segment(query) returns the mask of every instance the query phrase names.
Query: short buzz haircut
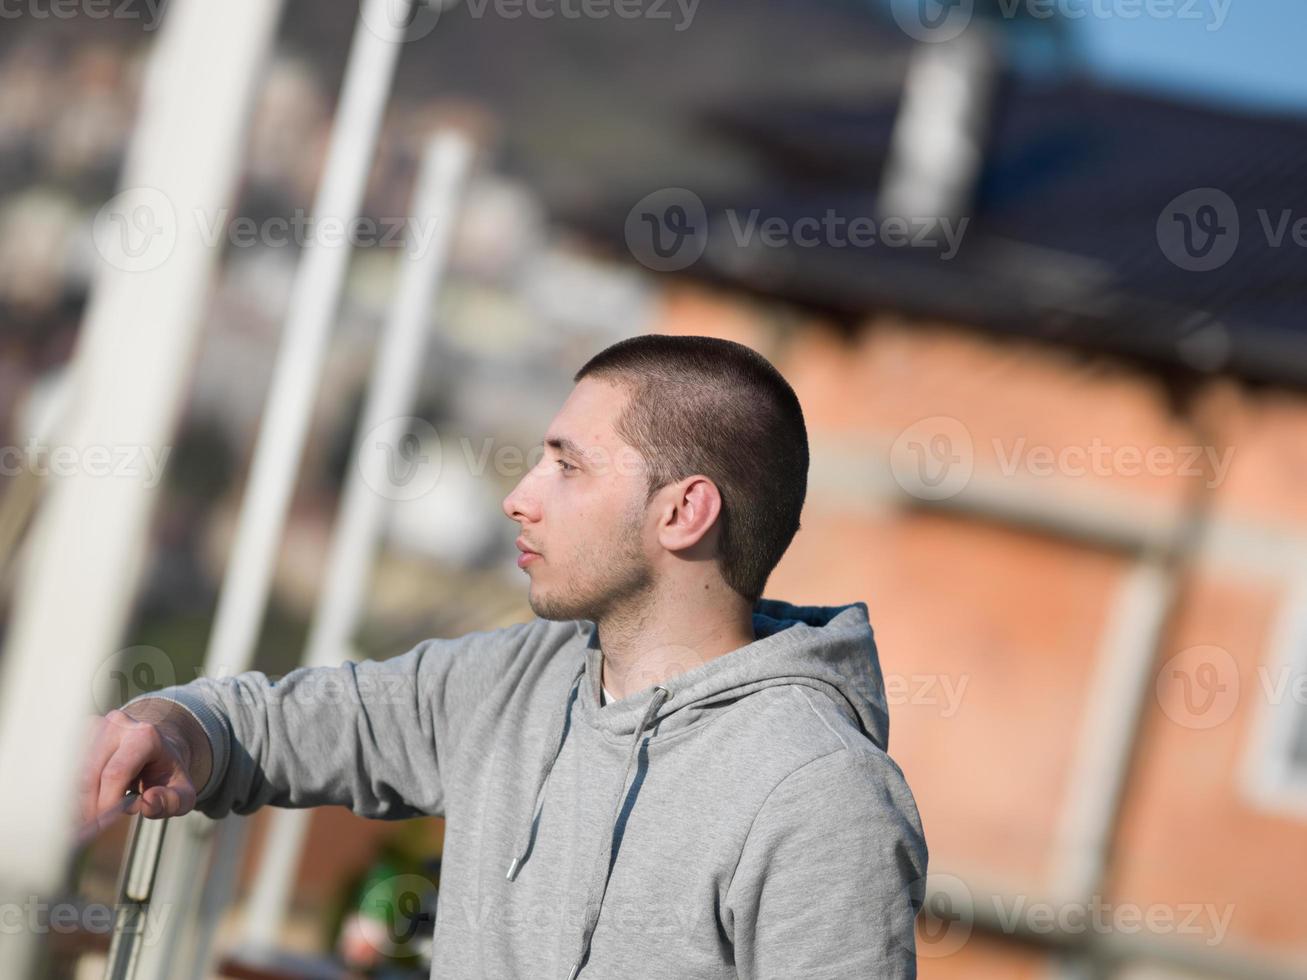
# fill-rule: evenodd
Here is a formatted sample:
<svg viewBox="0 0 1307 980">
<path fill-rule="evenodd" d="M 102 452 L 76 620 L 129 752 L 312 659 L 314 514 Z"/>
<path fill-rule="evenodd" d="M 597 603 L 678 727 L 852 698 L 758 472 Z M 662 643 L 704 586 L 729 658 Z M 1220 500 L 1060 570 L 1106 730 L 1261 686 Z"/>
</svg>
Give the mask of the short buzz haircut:
<svg viewBox="0 0 1307 980">
<path fill-rule="evenodd" d="M 574 383 L 588 377 L 621 386 L 629 397 L 614 427 L 618 435 L 641 455 L 648 469 L 647 504 L 662 487 L 695 474 L 706 476 L 717 486 L 722 501 L 718 561 L 725 582 L 753 606 L 761 597 L 768 578 L 798 531 L 806 493 L 809 453 L 805 423 L 798 399 L 788 382 L 764 356 L 742 344 L 714 337 L 650 334 L 625 339 L 596 354 L 575 374 Z"/>
</svg>

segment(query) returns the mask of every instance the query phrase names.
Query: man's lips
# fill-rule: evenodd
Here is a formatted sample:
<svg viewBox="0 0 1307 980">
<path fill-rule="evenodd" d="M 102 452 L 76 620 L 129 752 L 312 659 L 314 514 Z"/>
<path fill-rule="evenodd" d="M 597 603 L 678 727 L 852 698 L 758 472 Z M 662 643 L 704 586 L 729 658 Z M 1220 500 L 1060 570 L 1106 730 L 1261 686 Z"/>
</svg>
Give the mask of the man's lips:
<svg viewBox="0 0 1307 980">
<path fill-rule="evenodd" d="M 516 544 L 521 552 L 517 561 L 518 568 L 524 568 L 531 562 L 541 557 L 539 553 L 527 546 L 523 538 L 518 537 Z"/>
</svg>

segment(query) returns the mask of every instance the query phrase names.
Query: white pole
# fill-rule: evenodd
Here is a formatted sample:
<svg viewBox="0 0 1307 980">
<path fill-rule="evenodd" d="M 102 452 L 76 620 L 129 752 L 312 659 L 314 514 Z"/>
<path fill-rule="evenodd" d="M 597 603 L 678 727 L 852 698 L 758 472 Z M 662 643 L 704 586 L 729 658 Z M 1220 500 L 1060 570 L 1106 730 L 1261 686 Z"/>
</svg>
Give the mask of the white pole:
<svg viewBox="0 0 1307 980">
<path fill-rule="evenodd" d="M 455 132 L 438 134 L 428 144 L 411 211 L 408 247 L 397 293 L 370 380 L 367 400 L 361 419 L 331 547 L 326 583 L 318 603 L 304 663 L 311 666 L 336 665 L 343 660 L 357 625 L 388 500 L 387 453 L 397 451 L 418 393 L 432 307 L 442 279 L 460 190 L 471 155 L 471 143 Z M 306 810 L 279 810 L 273 815 L 245 919 L 245 937 L 252 950 L 274 947 L 283 924 L 303 846 L 309 815 Z"/>
<path fill-rule="evenodd" d="M 309 237 L 293 284 L 285 333 L 279 353 L 245 495 L 232 559 L 225 579 L 205 662 L 206 673 L 211 677 L 249 669 L 266 606 L 272 574 L 322 369 L 326 345 L 338 307 L 351 251 L 346 235 Z M 359 214 L 404 32 L 391 10 L 396 0 L 365 0 L 367 7 L 356 27 L 323 178 L 313 209 L 315 229 L 347 227 Z"/>
<path fill-rule="evenodd" d="M 351 256 L 348 236 L 341 233 L 359 214 L 396 65 L 411 18 L 412 0 L 373 0 L 364 0 L 355 29 L 321 183 L 313 207 L 314 228 L 325 233 L 309 237 L 293 283 L 287 321 L 244 495 L 232 556 L 225 576 L 203 669 L 208 677 L 234 674 L 249 670 L 264 615 L 281 536 L 303 450 L 328 340 Z M 178 850 L 177 859 L 161 867 L 155 905 L 172 916 L 169 940 L 145 951 L 141 976 L 171 980 L 180 972 L 172 962 L 178 947 L 195 948 L 197 960 L 186 969 L 204 970 L 209 951 L 195 943 L 192 930 L 211 935 L 211 925 L 196 923 L 191 884 L 205 869 L 205 835 L 194 834 Z M 211 895 L 200 900 L 201 907 L 216 909 Z M 233 823 L 218 834 L 238 833 L 239 824 Z"/>
<path fill-rule="evenodd" d="M 102 210 L 96 224 L 96 240 L 102 259 L 70 374 L 76 386 L 66 423 L 57 432 L 54 444 L 78 463 L 71 475 L 55 477 L 35 522 L 16 592 L 0 691 L 0 769 L 11 791 L 0 795 L 0 888 L 4 897 L 52 894 L 64 882 L 74 833 L 76 773 L 82 763 L 85 724 L 95 710 L 92 677 L 114 657 L 138 584 L 158 481 L 145 462 L 160 459 L 176 427 L 201 325 L 201 314 L 220 251 L 205 242 L 200 214 L 212 216 L 231 203 L 257 78 L 275 30 L 280 6 L 276 0 L 229 0 L 221 5 L 193 0 L 171 4 L 150 56 L 137 126 L 125 161 L 120 194 Z M 39 951 L 38 937 L 27 930 L 0 936 L 0 977 L 27 977 Z M 137 461 L 130 475 L 106 476 L 97 461 L 104 453 Z"/>
<path fill-rule="evenodd" d="M 1073 759 L 1067 767 L 1066 794 L 1054 843 L 1051 891 L 1056 901 L 1069 905 L 1083 902 L 1099 894 L 1132 755 L 1141 711 L 1149 691 L 1159 648 L 1177 589 L 1176 572 L 1158 553 L 1141 555 L 1119 584 L 1100 643 Z"/>
</svg>

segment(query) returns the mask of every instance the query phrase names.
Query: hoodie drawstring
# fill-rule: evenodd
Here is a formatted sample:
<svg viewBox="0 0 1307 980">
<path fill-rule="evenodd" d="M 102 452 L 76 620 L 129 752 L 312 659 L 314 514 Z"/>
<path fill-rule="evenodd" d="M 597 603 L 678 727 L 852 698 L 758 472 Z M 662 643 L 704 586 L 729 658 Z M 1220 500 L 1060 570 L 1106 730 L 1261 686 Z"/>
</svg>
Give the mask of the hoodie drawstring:
<svg viewBox="0 0 1307 980">
<path fill-rule="evenodd" d="M 666 687 L 658 686 L 632 738 L 618 792 L 612 810 L 607 837 L 596 857 L 586 905 L 586 914 L 578 956 L 566 980 L 575 980 L 587 955 L 607 887 L 611 866 L 611 853 L 618 818 L 626 787 L 643 735 L 657 711 L 671 694 Z M 530 837 L 544 788 L 554 765 L 562 749 L 570 705 L 585 668 L 583 662 L 573 680 L 566 698 L 556 712 L 552 728 L 558 732 L 553 751 L 544 759 L 538 772 L 531 810 L 521 833 L 505 878 L 511 882 L 515 880 L 531 844 Z"/>
<path fill-rule="evenodd" d="M 639 746 L 645 730 L 658 710 L 670 695 L 669 689 L 658 686 L 633 736 L 616 798 L 614 802 L 606 841 L 597 854 L 586 909 L 586 916 L 578 956 L 566 980 L 575 980 L 589 951 L 590 944 L 606 891 L 611 870 L 612 847 L 618 817 L 625 793 L 627 780 L 638 753 Z"/>
<path fill-rule="evenodd" d="M 552 753 L 543 760 L 537 776 L 532 805 L 523 829 L 519 834 L 519 843 L 513 852 L 514 856 L 508 869 L 506 877 L 509 882 L 514 881 L 530 846 L 530 834 L 540 802 L 542 792 L 554 765 L 561 752 L 568 719 L 569 709 L 578 684 L 585 671 L 584 661 L 578 669 L 572 681 L 567 696 L 555 711 L 553 722 L 550 728 L 558 732 Z"/>
</svg>

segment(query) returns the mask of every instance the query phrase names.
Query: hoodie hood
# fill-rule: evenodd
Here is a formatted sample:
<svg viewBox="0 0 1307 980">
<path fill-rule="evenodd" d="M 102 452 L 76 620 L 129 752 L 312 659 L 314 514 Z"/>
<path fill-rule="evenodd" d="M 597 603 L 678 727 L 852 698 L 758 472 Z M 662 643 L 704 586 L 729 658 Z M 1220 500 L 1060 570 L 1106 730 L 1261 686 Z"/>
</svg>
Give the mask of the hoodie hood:
<svg viewBox="0 0 1307 980">
<path fill-rule="evenodd" d="M 782 685 L 801 685 L 827 694 L 880 749 L 888 750 L 889 719 L 883 678 L 865 603 L 857 602 L 840 606 L 799 606 L 779 600 L 761 599 L 753 610 L 754 642 L 600 708 L 598 704 L 602 657 L 596 626 L 588 621 L 578 621 L 577 632 L 586 637 L 585 662 L 583 667 L 581 717 L 612 736 L 629 736 L 640 726 L 646 709 L 661 688 L 667 692 L 650 721 L 660 735 L 680 730 L 710 715 L 705 708 L 737 699 L 761 689 Z"/>
<path fill-rule="evenodd" d="M 596 854 L 576 960 L 568 980 L 577 975 L 584 964 L 607 887 L 614 828 L 644 733 L 657 726 L 652 738 L 711 721 L 711 706 L 737 699 L 764 688 L 797 684 L 826 694 L 883 751 L 888 749 L 889 717 L 883 679 L 865 602 L 836 606 L 799 606 L 778 600 L 761 599 L 752 610 L 755 641 L 608 705 L 599 707 L 602 657 L 596 626 L 591 621 L 577 621 L 577 633 L 586 644 L 566 699 L 555 708 L 552 737 L 539 763 L 531 812 L 522 814 L 518 842 L 506 876 L 511 883 L 530 854 L 532 834 L 547 782 L 574 715 L 627 745 L 625 770 L 620 790 L 613 802 L 608 837 Z"/>
</svg>

